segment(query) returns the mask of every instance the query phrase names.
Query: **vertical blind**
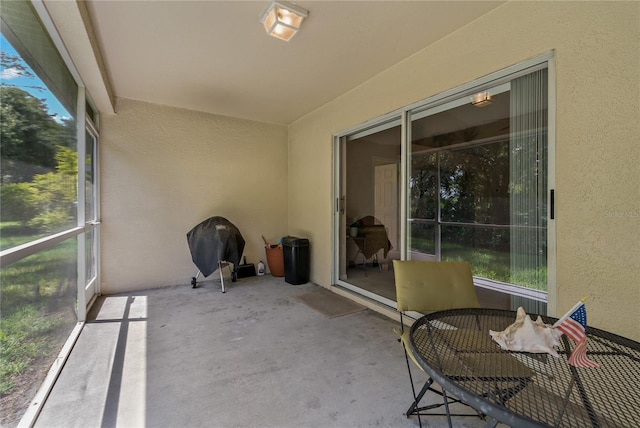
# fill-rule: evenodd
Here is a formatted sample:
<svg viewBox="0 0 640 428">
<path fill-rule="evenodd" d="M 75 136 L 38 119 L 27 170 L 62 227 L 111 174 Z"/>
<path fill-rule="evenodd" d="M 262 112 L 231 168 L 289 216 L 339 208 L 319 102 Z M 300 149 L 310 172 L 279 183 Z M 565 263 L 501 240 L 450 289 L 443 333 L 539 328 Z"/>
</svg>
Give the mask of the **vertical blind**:
<svg viewBox="0 0 640 428">
<path fill-rule="evenodd" d="M 548 106 L 547 69 L 543 69 L 515 79 L 511 82 L 510 109 L 510 220 L 511 224 L 510 241 L 510 274 L 512 283 L 546 291 L 547 277 L 547 186 Z M 546 303 L 543 308 L 532 301 L 526 302 L 527 298 L 514 301 L 514 306 L 525 306 L 526 310 L 537 313 L 546 313 Z"/>
</svg>

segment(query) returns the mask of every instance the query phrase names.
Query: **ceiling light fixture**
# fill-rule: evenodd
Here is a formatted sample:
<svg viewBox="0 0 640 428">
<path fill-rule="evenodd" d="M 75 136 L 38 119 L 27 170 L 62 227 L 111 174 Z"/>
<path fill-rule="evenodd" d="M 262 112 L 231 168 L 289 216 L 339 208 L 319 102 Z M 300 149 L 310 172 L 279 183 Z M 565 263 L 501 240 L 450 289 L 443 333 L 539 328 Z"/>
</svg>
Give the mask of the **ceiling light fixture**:
<svg viewBox="0 0 640 428">
<path fill-rule="evenodd" d="M 488 105 L 492 103 L 493 101 L 492 97 L 490 93 L 486 91 L 475 94 L 471 98 L 471 104 L 477 107 L 483 107 Z"/>
<path fill-rule="evenodd" d="M 308 11 L 290 3 L 286 2 L 276 2 L 271 3 L 262 15 L 261 20 L 267 33 L 270 35 L 285 41 L 289 41 L 298 31 L 302 22 L 308 15 Z"/>
</svg>

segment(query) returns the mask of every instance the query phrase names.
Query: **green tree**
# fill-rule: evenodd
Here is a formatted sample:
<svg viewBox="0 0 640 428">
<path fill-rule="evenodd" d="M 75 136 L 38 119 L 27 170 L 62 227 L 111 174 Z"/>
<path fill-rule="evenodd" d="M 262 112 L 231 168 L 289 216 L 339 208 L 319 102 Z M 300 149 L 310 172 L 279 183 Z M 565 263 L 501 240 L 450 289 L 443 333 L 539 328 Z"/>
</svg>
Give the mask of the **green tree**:
<svg viewBox="0 0 640 428">
<path fill-rule="evenodd" d="M 38 190 L 30 183 L 25 182 L 21 183 L 3 184 L 0 188 L 0 200 L 2 204 L 0 208 L 0 215 L 3 221 L 18 221 L 22 222 L 26 219 L 30 219 L 37 214 L 37 210 Z"/>
<path fill-rule="evenodd" d="M 43 232 L 54 232 L 72 224 L 76 209 L 75 202 L 77 198 L 77 157 L 75 139 L 76 129 L 74 120 L 55 121 L 55 115 L 49 115 L 46 103 L 23 89 L 3 83 L 0 87 L 0 185 L 1 213 L 3 220 L 21 221 L 22 225 Z M 34 77 L 18 58 L 10 56 L 3 52 L 0 61 L 4 70 L 10 68 L 16 73 L 24 77 Z M 45 88 L 33 87 L 38 90 L 46 90 Z"/>
<path fill-rule="evenodd" d="M 55 147 L 59 145 L 69 146 L 69 136 L 73 131 L 68 128 L 75 128 L 74 123 L 65 122 L 61 124 L 55 121 L 53 116 L 48 113 L 46 104 L 24 90 L 14 87 L 4 85 L 0 87 L 0 148 L 2 173 L 0 179 L 2 184 L 30 181 L 34 175 L 55 168 Z"/>
<path fill-rule="evenodd" d="M 28 226 L 43 232 L 54 232 L 72 224 L 76 212 L 78 159 L 77 152 L 66 147 L 58 146 L 55 157 L 56 163 L 56 172 L 51 172 L 44 174 L 39 174 L 35 176 L 31 185 L 36 191 L 36 206 L 37 214 L 27 222 Z"/>
</svg>

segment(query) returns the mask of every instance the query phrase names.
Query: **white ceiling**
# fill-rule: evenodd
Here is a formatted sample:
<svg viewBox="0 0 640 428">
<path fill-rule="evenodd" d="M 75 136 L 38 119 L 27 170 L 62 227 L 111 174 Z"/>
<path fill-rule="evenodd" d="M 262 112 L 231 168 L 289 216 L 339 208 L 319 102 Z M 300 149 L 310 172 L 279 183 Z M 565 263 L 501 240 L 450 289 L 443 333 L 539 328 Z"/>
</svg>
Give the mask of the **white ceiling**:
<svg viewBox="0 0 640 428">
<path fill-rule="evenodd" d="M 289 43 L 267 36 L 258 18 L 268 5 L 269 1 L 121 1 L 87 0 L 87 6 L 114 94 L 119 97 L 272 123 L 289 124 L 500 5 L 502 1 L 298 1 L 298 5 L 309 10 L 309 15 L 298 34 Z"/>
</svg>

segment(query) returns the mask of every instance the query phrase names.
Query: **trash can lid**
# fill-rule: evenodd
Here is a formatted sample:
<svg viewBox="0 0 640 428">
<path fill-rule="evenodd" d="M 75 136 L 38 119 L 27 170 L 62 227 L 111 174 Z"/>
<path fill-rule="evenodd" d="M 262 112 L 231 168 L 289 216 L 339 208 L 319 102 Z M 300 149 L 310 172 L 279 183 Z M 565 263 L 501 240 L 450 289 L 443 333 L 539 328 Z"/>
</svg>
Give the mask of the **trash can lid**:
<svg viewBox="0 0 640 428">
<path fill-rule="evenodd" d="M 285 239 L 283 243 L 284 246 L 295 247 L 309 246 L 309 239 L 304 238 L 288 237 L 290 239 Z"/>
</svg>

